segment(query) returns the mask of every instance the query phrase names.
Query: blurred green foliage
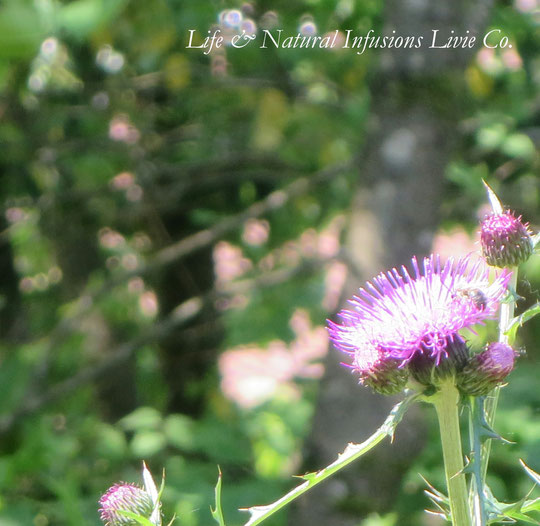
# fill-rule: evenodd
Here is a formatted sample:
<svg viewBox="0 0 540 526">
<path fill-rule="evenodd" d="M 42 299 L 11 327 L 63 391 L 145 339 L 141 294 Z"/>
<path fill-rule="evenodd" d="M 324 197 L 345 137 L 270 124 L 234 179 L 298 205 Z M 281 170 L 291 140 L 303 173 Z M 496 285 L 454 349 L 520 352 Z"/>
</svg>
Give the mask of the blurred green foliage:
<svg viewBox="0 0 540 526">
<path fill-rule="evenodd" d="M 98 525 L 98 496 L 117 480 L 139 481 L 142 458 L 156 474 L 166 468 L 165 513 L 184 526 L 208 525 L 219 464 L 224 474 L 224 512 L 233 525 L 245 519 L 236 508 L 272 501 L 291 485 L 290 475 L 299 471 L 302 442 L 308 432 L 316 394 L 316 381 L 300 380 L 297 400 L 282 392 L 263 404 L 247 410 L 238 407 L 221 393 L 217 368 L 218 350 L 251 343 L 264 347 L 277 338 L 289 343 L 295 338 L 288 322 L 299 307 L 307 310 L 315 326 L 332 314 L 323 306 L 325 262 L 301 252 L 297 242 L 308 229 L 322 230 L 347 209 L 359 180 L 353 161 L 364 144 L 371 98 L 369 82 L 378 61 L 376 52 L 363 55 L 326 50 L 228 49 L 224 58 L 186 49 L 189 29 L 206 34 L 224 9 L 241 8 L 240 3 L 106 0 L 4 0 L 0 6 L 0 164 L 2 215 L 0 262 L 0 411 L 0 522 L 3 526 Z M 480 178 L 490 178 L 501 197 L 535 225 L 539 225 L 538 145 L 540 133 L 538 98 L 539 74 L 537 19 L 508 1 L 495 7 L 490 25 L 510 34 L 518 55 L 478 55 L 465 72 L 469 91 L 463 95 L 467 116 L 459 133 L 459 147 L 446 172 L 445 227 L 457 223 L 474 230 L 478 206 L 485 200 Z M 514 445 L 496 447 L 492 465 L 492 485 L 500 499 L 519 499 L 529 487 L 517 463 L 518 457 L 537 470 L 540 466 L 540 396 L 537 386 L 540 326 L 532 321 L 521 338 L 528 351 L 504 392 L 497 427 Z M 242 6 L 258 25 L 271 10 L 286 33 L 296 33 L 307 13 L 322 32 L 336 29 L 365 31 L 383 26 L 383 3 L 320 0 L 260 2 Z M 241 217 L 197 249 L 167 265 L 160 263 L 161 251 L 204 229 L 213 229 L 300 177 L 308 177 L 342 163 L 345 168 L 265 214 L 271 234 L 261 247 L 243 241 Z M 437 487 L 444 487 L 439 447 L 432 424 L 433 439 L 411 469 L 392 514 L 371 515 L 363 524 L 371 526 L 419 524 L 418 511 L 427 504 L 418 471 Z M 252 282 L 244 306 L 219 311 L 211 248 L 221 239 L 240 247 L 253 264 L 243 277 Z M 539 299 L 540 260 L 535 256 L 526 266 L 527 283 L 520 292 L 529 304 Z M 284 277 L 258 287 L 270 254 L 276 261 L 270 269 L 286 271 Z M 300 253 L 295 273 L 280 259 L 288 248 Z M 190 314 L 175 308 L 194 298 L 202 304 Z M 286 524 L 285 512 L 271 524 Z"/>
</svg>

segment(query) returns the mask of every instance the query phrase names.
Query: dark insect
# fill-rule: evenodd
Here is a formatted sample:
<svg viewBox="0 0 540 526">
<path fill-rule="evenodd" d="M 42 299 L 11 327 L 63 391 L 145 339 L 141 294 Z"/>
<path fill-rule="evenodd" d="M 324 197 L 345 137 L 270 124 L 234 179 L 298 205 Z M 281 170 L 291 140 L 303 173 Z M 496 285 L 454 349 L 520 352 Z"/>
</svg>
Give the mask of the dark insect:
<svg viewBox="0 0 540 526">
<path fill-rule="evenodd" d="M 464 288 L 456 289 L 454 296 L 472 301 L 478 310 L 484 310 L 487 306 L 488 301 L 486 296 L 480 289 L 472 287 L 468 287 Z"/>
</svg>

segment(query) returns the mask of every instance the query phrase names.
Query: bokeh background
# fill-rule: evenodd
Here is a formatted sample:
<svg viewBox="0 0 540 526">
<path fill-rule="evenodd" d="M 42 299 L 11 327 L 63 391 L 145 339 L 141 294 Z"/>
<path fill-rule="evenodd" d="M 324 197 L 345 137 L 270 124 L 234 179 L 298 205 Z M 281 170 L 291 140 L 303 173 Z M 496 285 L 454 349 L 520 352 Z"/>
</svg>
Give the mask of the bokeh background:
<svg viewBox="0 0 540 526">
<path fill-rule="evenodd" d="M 435 251 L 446 257 L 477 251 L 477 223 L 487 212 L 483 178 L 538 231 L 540 224 L 540 104 L 539 5 L 537 0 L 429 2 L 387 0 L 210 1 L 166 0 L 3 0 L 0 4 L 0 525 L 5 526 L 98 526 L 97 499 L 116 480 L 139 482 L 143 458 L 158 478 L 166 470 L 163 512 L 183 526 L 208 526 L 218 464 L 224 475 L 223 505 L 231 526 L 247 521 L 237 508 L 270 502 L 296 483 L 290 476 L 323 467 L 351 440 L 361 440 L 380 425 L 393 401 L 368 394 L 338 362 L 342 359 L 328 345 L 325 323 L 362 282 L 383 269 Z M 349 526 L 438 525 L 441 521 L 422 512 L 429 505 L 420 473 L 441 490 L 444 483 L 436 424 L 430 407 L 418 407 L 398 430 L 395 444 L 381 449 L 268 522 L 273 525 L 298 524 Z M 518 457 L 540 471 L 540 323 L 532 320 L 520 334 L 519 345 L 527 350 L 503 392 L 496 428 L 513 444 L 494 446 L 490 483 L 499 500 L 520 499 L 532 485 L 517 465 Z M 273 49 L 223 47 L 210 53 L 186 48 L 191 28 L 200 36 L 218 27 L 228 34 L 283 29 L 285 35 L 323 35 L 330 31 L 428 36 L 431 30 L 483 33 L 498 27 L 513 46 L 502 49 L 417 50 Z M 539 300 L 540 258 L 535 256 L 523 267 L 520 309 Z M 479 337 L 494 333 L 489 324 Z"/>
</svg>

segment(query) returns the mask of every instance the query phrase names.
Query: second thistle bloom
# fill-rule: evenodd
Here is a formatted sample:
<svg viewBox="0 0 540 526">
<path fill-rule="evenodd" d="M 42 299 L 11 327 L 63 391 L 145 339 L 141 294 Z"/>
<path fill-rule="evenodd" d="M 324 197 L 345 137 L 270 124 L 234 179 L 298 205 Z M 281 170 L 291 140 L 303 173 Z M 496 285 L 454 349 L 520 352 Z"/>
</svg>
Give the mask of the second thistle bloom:
<svg viewBox="0 0 540 526">
<path fill-rule="evenodd" d="M 148 519 L 151 515 L 154 508 L 151 496 L 143 489 L 133 484 L 121 483 L 113 486 L 100 498 L 100 517 L 106 526 L 135 526 L 140 523 L 126 516 L 121 512 L 126 511 L 134 513 Z"/>
<path fill-rule="evenodd" d="M 353 369 L 359 374 L 361 382 L 385 394 L 399 392 L 406 384 L 409 364 L 413 370 L 418 363 L 421 379 L 432 378 L 432 367 L 452 374 L 452 367 L 463 368 L 465 358 L 460 350 L 465 343 L 459 333 L 461 329 L 469 328 L 495 315 L 499 302 L 504 295 L 511 273 L 505 270 L 490 284 L 488 278 L 489 270 L 481 261 L 472 265 L 467 257 L 441 265 L 438 256 L 432 255 L 419 265 L 416 259 L 412 260 L 412 274 L 404 267 L 381 274 L 365 285 L 351 301 L 352 310 L 344 310 L 340 313 L 341 323 L 330 322 L 329 329 L 331 338 L 338 349 L 350 355 Z"/>
<path fill-rule="evenodd" d="M 515 217 L 510 210 L 500 214 L 493 214 L 487 217 L 481 224 L 481 241 L 482 253 L 488 264 L 497 267 L 514 267 L 526 261 L 531 255 L 533 251 L 533 243 L 526 224 L 521 223 L 521 217 Z"/>
</svg>

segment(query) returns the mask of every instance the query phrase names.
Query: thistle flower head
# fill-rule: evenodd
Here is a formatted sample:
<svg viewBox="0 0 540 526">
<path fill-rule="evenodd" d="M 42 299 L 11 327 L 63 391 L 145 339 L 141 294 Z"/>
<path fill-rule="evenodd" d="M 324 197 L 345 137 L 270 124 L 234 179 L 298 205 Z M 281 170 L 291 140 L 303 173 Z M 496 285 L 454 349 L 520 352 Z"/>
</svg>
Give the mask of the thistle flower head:
<svg viewBox="0 0 540 526">
<path fill-rule="evenodd" d="M 457 353 L 455 349 L 462 349 L 462 339 L 458 332 L 494 316 L 500 300 L 505 292 L 511 273 L 505 270 L 490 284 L 488 280 L 489 269 L 480 261 L 472 265 L 467 257 L 455 261 L 449 260 L 443 267 L 437 255 L 424 259 L 421 267 L 414 257 L 412 263 L 412 274 L 404 267 L 381 274 L 366 284 L 350 302 L 354 309 L 340 312 L 341 323 L 329 323 L 330 336 L 337 348 L 351 356 L 353 370 L 359 374 L 361 382 L 380 390 L 389 384 L 403 385 L 404 370 L 414 358 L 421 361 L 426 357 L 434 367 L 440 367 L 441 361 L 452 360 L 457 364 L 462 364 L 461 353 Z"/>
<path fill-rule="evenodd" d="M 533 243 L 528 228 L 527 224 L 522 223 L 520 216 L 516 218 L 511 210 L 502 213 L 489 215 L 481 224 L 481 241 L 482 253 L 488 264 L 493 266 L 502 267 L 511 267 L 516 266 L 525 261 L 529 258 L 533 251 Z"/>
<path fill-rule="evenodd" d="M 486 349 L 480 353 L 473 356 L 458 376 L 458 386 L 463 393 L 474 396 L 482 396 L 487 394 L 504 380 L 513 369 L 516 353 L 510 346 L 503 343 L 494 342 L 488 345 Z"/>
<path fill-rule="evenodd" d="M 143 489 L 133 484 L 119 483 L 111 487 L 100 499 L 100 517 L 106 526 L 135 526 L 139 523 L 119 512 L 126 511 L 132 512 L 145 518 L 149 518 L 153 510 L 153 504 L 150 495 Z"/>
</svg>

